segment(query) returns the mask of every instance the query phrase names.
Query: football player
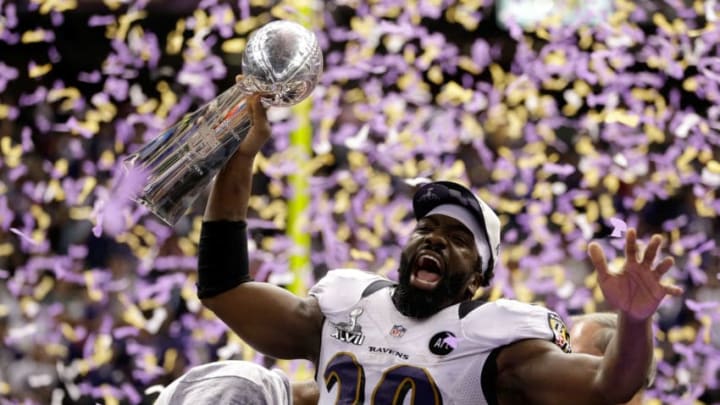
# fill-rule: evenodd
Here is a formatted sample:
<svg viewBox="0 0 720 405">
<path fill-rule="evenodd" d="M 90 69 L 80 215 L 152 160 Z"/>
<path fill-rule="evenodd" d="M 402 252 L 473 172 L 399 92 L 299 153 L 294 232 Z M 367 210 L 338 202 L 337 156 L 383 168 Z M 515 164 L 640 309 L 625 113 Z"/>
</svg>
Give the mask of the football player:
<svg viewBox="0 0 720 405">
<path fill-rule="evenodd" d="M 639 249 L 635 229 L 627 230 L 624 267 L 618 273 L 610 273 L 602 247 L 592 242 L 587 249 L 606 300 L 618 310 L 618 329 L 603 357 L 571 353 L 567 328 L 558 315 L 542 307 L 505 299 L 489 302 L 471 300 L 477 289 L 490 283 L 498 256 L 501 224 L 492 209 L 467 188 L 452 182 L 432 182 L 420 187 L 413 197 L 413 212 L 418 222 L 401 254 L 398 284 L 375 274 L 351 269 L 332 270 L 313 287 L 307 297 L 300 297 L 272 284 L 252 281 L 249 275 L 246 218 L 254 158 L 271 133 L 262 105 L 256 97 L 249 102 L 254 126 L 231 160 L 217 176 L 207 203 L 199 246 L 198 295 L 205 304 L 248 344 L 268 355 L 279 358 L 308 359 L 315 364 L 321 404 L 341 403 L 412 404 L 566 404 L 615 404 L 628 401 L 644 385 L 653 350 L 651 318 L 664 296 L 682 294 L 679 287 L 661 283 L 661 277 L 674 265 L 672 257 L 658 258 L 662 236 L 652 236 L 645 249 Z"/>
</svg>

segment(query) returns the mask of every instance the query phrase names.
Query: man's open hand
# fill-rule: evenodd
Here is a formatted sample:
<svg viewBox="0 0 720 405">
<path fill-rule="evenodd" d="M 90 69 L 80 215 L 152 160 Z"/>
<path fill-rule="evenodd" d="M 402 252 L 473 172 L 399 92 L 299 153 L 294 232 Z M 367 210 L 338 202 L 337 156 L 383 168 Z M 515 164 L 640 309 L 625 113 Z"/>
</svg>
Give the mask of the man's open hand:
<svg viewBox="0 0 720 405">
<path fill-rule="evenodd" d="M 656 266 L 654 263 L 663 240 L 660 234 L 653 235 L 644 252 L 639 248 L 635 229 L 629 229 L 626 235 L 625 262 L 621 271 L 613 274 L 609 270 L 605 255 L 600 245 L 594 242 L 587 247 L 590 258 L 598 273 L 598 282 L 608 303 L 615 308 L 624 312 L 632 318 L 638 320 L 645 320 L 654 314 L 663 298 L 667 295 L 679 296 L 684 291 L 676 285 L 661 283 L 661 278 L 674 265 L 674 259 L 670 257 L 663 257 Z"/>
</svg>

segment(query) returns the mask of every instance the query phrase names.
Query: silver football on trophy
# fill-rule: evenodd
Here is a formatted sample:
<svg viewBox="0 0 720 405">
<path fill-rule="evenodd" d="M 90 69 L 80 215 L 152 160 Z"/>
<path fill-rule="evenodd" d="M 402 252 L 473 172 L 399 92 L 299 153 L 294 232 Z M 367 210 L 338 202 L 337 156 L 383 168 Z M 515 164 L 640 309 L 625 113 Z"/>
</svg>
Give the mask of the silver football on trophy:
<svg viewBox="0 0 720 405">
<path fill-rule="evenodd" d="M 322 53 L 315 34 L 299 24 L 288 21 L 275 21 L 267 24 L 251 34 L 243 54 L 242 65 L 242 72 L 244 77 L 240 85 L 247 93 L 262 93 L 267 96 L 263 98 L 269 105 L 278 106 L 287 106 L 297 104 L 309 95 L 313 90 L 323 70 L 323 64 Z"/>
</svg>

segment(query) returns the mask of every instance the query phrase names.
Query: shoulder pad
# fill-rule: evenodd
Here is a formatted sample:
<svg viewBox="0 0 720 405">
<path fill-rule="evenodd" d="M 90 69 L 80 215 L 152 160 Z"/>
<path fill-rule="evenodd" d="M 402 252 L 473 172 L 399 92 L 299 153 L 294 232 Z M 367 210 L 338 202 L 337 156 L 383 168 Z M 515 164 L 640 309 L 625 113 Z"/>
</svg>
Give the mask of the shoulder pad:
<svg viewBox="0 0 720 405">
<path fill-rule="evenodd" d="M 316 284 L 310 289 L 309 294 L 317 298 L 321 309 L 324 314 L 330 314 L 347 310 L 353 306 L 363 297 L 363 293 L 370 284 L 376 281 L 386 279 L 374 273 L 355 269 L 337 269 L 330 271 Z"/>
<path fill-rule="evenodd" d="M 544 307 L 507 299 L 501 299 L 476 307 L 461 320 L 465 334 L 469 339 L 490 349 L 510 344 L 517 341 L 528 339 L 539 339 L 552 341 L 565 352 L 570 352 L 569 335 L 567 327 L 558 314 Z"/>
</svg>

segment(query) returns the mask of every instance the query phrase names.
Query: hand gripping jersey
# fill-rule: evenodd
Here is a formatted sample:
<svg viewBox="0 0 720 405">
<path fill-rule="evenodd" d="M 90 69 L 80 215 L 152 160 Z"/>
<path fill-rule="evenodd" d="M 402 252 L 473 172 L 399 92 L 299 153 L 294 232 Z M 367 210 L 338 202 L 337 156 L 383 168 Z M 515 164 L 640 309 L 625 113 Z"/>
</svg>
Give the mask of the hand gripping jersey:
<svg viewBox="0 0 720 405">
<path fill-rule="evenodd" d="M 320 404 L 432 404 L 491 404 L 497 401 L 494 393 L 495 357 L 500 347 L 525 339 L 542 339 L 554 341 L 565 351 L 569 351 L 567 330 L 561 319 L 554 313 L 542 307 L 504 299 L 492 302 L 472 301 L 451 306 L 424 320 L 408 318 L 396 310 L 391 299 L 394 283 L 377 275 L 357 270 L 344 269 L 331 271 L 311 289 L 310 294 L 316 297 L 325 316 L 317 375 L 320 392 Z"/>
</svg>

